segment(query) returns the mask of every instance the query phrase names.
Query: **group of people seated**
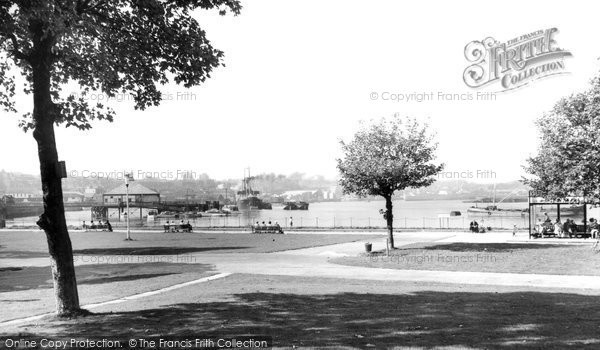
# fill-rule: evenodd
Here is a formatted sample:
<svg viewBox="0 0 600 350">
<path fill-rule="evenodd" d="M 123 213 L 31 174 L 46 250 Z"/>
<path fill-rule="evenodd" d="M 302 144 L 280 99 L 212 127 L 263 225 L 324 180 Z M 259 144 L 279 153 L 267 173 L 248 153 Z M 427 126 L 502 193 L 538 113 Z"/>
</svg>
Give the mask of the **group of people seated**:
<svg viewBox="0 0 600 350">
<path fill-rule="evenodd" d="M 471 223 L 470 221 L 470 226 L 469 230 L 472 232 L 477 233 L 485 233 L 487 229 L 488 230 L 491 230 L 491 227 L 486 228 L 482 223 L 481 227 L 478 222 L 474 220 Z"/>
<path fill-rule="evenodd" d="M 264 220 L 261 225 L 258 221 L 252 226 L 253 232 L 254 233 L 279 233 L 283 234 L 284 232 L 281 226 L 276 221 L 273 225 L 271 221 L 269 221 L 266 224 Z"/>
<path fill-rule="evenodd" d="M 188 223 L 184 223 L 184 220 L 181 220 L 180 223 L 176 223 L 174 220 L 171 224 L 171 222 L 167 220 L 164 226 L 164 232 L 181 232 L 179 231 L 186 232 L 192 232 L 193 228 L 189 221 L 186 222 Z"/>
<path fill-rule="evenodd" d="M 104 224 L 100 219 L 97 224 L 92 219 L 90 225 L 87 225 L 85 221 L 83 221 L 83 225 L 82 226 L 84 230 L 100 230 L 104 231 L 113 232 L 112 226 L 108 219 L 107 219 Z"/>
<path fill-rule="evenodd" d="M 543 221 L 540 217 L 534 229 L 535 234 L 540 236 L 546 235 L 567 238 L 577 234 L 577 225 L 572 219 L 568 219 L 563 223 L 558 219 L 552 223 L 552 220 L 547 219 Z"/>
<path fill-rule="evenodd" d="M 587 232 L 572 219 L 567 219 L 563 222 L 558 218 L 554 221 L 549 217 L 548 213 L 544 213 L 544 220 L 538 217 L 538 221 L 534 229 L 535 235 L 538 236 L 549 235 L 564 238 L 570 238 L 574 236 L 590 236 L 595 239 L 599 236 L 600 226 L 597 219 L 590 218 L 587 227 Z M 583 220 L 582 223 L 586 223 Z"/>
</svg>

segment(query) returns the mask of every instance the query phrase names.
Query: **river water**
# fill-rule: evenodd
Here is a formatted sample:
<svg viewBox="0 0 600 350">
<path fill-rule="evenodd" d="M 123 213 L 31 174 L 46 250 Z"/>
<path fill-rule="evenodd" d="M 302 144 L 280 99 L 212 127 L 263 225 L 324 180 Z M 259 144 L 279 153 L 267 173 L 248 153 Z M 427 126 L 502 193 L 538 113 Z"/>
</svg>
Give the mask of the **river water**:
<svg viewBox="0 0 600 350">
<path fill-rule="evenodd" d="M 357 201 L 335 202 L 311 203 L 308 211 L 289 211 L 283 210 L 283 206 L 274 206 L 272 210 L 266 210 L 245 212 L 227 217 L 205 217 L 189 220 L 194 227 L 237 227 L 246 226 L 257 221 L 273 222 L 277 221 L 282 227 L 290 227 L 290 217 L 294 227 L 385 227 L 385 221 L 378 211 L 385 208 L 385 201 Z M 394 226 L 398 228 L 447 228 L 466 229 L 473 218 L 467 215 L 467 209 L 474 203 L 464 203 L 458 200 L 419 201 L 400 201 L 394 201 Z M 526 228 L 528 224 L 528 216 L 520 217 L 486 217 L 478 216 L 474 218 L 481 224 L 497 228 L 512 228 L 515 224 L 520 228 Z M 89 210 L 74 212 L 66 212 L 68 225 L 81 226 L 82 222 L 91 220 L 91 215 Z M 38 217 L 30 217 L 8 220 L 7 225 L 34 225 Z M 527 208 L 527 203 L 502 203 L 501 208 L 514 208 L 523 209 Z M 159 226 L 165 223 L 167 219 L 150 222 L 145 221 L 143 225 L 152 226 Z M 452 211 L 460 211 L 463 215 L 454 217 L 440 217 L 440 214 L 447 216 Z M 135 225 L 141 225 L 139 220 L 131 222 Z M 117 227 L 121 223 L 112 223 Z"/>
</svg>

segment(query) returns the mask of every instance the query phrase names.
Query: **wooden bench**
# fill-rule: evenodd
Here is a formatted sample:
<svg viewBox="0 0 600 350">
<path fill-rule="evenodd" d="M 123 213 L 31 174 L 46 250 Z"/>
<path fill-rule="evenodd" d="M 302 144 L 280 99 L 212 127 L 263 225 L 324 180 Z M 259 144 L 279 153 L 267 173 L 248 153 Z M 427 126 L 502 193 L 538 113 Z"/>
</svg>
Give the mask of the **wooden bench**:
<svg viewBox="0 0 600 350">
<path fill-rule="evenodd" d="M 277 226 L 261 226 L 257 227 L 255 226 L 251 226 L 252 230 L 252 233 L 261 234 L 283 234 L 284 232 L 282 228 Z"/>
<path fill-rule="evenodd" d="M 554 230 L 554 225 L 544 223 L 543 227 L 542 232 L 538 232 L 537 227 L 535 228 L 533 234 L 532 232 L 532 237 L 536 238 L 545 237 L 558 237 Z M 588 238 L 592 236 L 589 227 L 586 233 L 585 229 L 585 225 L 578 225 L 574 232 L 568 232 L 569 238 Z"/>
<path fill-rule="evenodd" d="M 587 232 L 584 225 L 577 225 L 577 227 L 574 233 L 569 233 L 569 236 L 574 236 L 577 238 L 589 238 L 592 236 L 590 227 L 588 225 L 587 230 Z"/>
<path fill-rule="evenodd" d="M 84 225 L 83 228 L 87 233 L 89 231 L 112 232 L 112 229 L 109 229 L 108 225 Z"/>
<path fill-rule="evenodd" d="M 193 228 L 192 225 L 188 224 L 169 224 L 167 225 L 163 225 L 165 234 L 166 233 L 171 232 L 173 233 L 178 232 L 184 232 L 189 233 L 193 232 Z"/>
</svg>

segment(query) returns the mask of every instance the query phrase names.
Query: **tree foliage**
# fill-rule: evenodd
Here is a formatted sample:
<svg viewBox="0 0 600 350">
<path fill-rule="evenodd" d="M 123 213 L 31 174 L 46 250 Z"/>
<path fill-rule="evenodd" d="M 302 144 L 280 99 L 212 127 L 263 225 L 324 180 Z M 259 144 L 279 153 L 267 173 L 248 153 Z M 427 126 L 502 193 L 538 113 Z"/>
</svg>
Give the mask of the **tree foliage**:
<svg viewBox="0 0 600 350">
<path fill-rule="evenodd" d="M 188 87 L 200 84 L 210 77 L 212 70 L 222 64 L 223 52 L 213 48 L 199 24 L 191 15 L 195 9 L 217 9 L 222 15 L 228 12 L 239 13 L 241 4 L 235 0 L 0 0 L 0 106 L 4 111 L 15 112 L 16 82 L 23 82 L 23 92 L 33 95 L 33 110 L 25 115 L 20 125 L 25 131 L 33 129 L 33 136 L 37 143 L 44 205 L 44 211 L 36 224 L 45 231 L 48 244 L 58 314 L 65 316 L 85 314 L 80 308 L 70 239 L 65 219 L 59 158 L 55 138 L 54 126 L 59 124 L 84 130 L 89 129 L 93 120 L 112 120 L 115 112 L 101 103 L 92 104 L 87 97 L 92 93 L 110 98 L 120 94 L 131 94 L 137 110 L 160 104 L 162 97 L 157 85 L 172 82 Z M 78 95 L 63 92 L 65 87 L 78 86 Z M 14 77 L 13 72 L 21 72 L 22 79 Z"/>
<path fill-rule="evenodd" d="M 367 126 L 355 134 L 354 138 L 350 143 L 341 142 L 344 159 L 338 159 L 338 169 L 341 175 L 340 184 L 344 192 L 348 194 L 353 193 L 360 196 L 377 195 L 384 197 L 386 204 L 384 218 L 387 222 L 389 246 L 394 247 L 393 224 L 393 208 L 392 197 L 395 191 L 410 188 L 417 188 L 430 185 L 435 181 L 435 175 L 442 171 L 443 165 L 434 163 L 437 145 L 434 141 L 434 137 L 428 133 L 428 124 L 422 125 L 412 118 L 401 118 L 394 114 L 393 118 L 385 119 Z"/>
<path fill-rule="evenodd" d="M 344 158 L 337 160 L 341 178 L 340 183 L 345 193 L 352 193 L 361 196 L 373 195 L 390 196 L 398 190 L 428 186 L 435 181 L 435 176 L 443 169 L 443 165 L 434 163 L 437 145 L 434 141 L 434 136 L 429 134 L 427 124 L 422 125 L 412 118 L 402 118 L 395 116 L 390 119 L 383 119 L 379 122 L 370 125 L 357 132 L 352 141 L 348 143 L 341 141 Z"/>
<path fill-rule="evenodd" d="M 222 64 L 223 52 L 213 47 L 198 23 L 190 14 L 196 9 L 216 9 L 223 15 L 229 12 L 237 15 L 242 7 L 237 0 L 117 0 L 113 1 L 91 0 L 0 0 L 0 95 L 0 106 L 6 111 L 15 112 L 14 97 L 17 79 L 9 72 L 21 71 L 25 78 L 24 92 L 32 93 L 32 66 L 39 64 L 49 65 L 52 88 L 52 98 L 55 108 L 52 112 L 55 123 L 82 129 L 89 129 L 93 120 L 112 120 L 115 112 L 102 103 L 90 103 L 89 94 L 96 93 L 111 99 L 118 94 L 131 94 L 138 110 L 159 104 L 162 98 L 158 85 L 173 82 L 188 87 L 200 84 L 210 77 L 212 70 Z M 26 130 L 34 128 L 36 122 L 30 113 L 26 113 L 20 125 Z M 79 86 L 77 94 L 64 93 L 66 84 Z M 35 49 L 42 46 L 48 49 L 51 57 L 41 57 Z"/>
<path fill-rule="evenodd" d="M 531 176 L 522 180 L 539 193 L 550 198 L 562 198 L 574 195 L 584 195 L 589 198 L 600 198 L 600 81 L 600 77 L 592 79 L 592 87 L 586 91 L 563 98 L 557 102 L 552 110 L 539 118 L 536 122 L 540 137 L 538 150 L 538 154 L 528 159 L 525 169 Z"/>
</svg>

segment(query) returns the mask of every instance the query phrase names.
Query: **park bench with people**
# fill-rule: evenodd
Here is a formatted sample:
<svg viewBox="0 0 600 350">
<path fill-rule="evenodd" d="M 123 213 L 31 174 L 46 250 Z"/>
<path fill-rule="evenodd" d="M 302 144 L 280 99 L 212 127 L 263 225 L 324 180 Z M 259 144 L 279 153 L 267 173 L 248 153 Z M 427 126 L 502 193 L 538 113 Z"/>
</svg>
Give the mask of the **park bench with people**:
<svg viewBox="0 0 600 350">
<path fill-rule="evenodd" d="M 470 224 L 469 231 L 473 232 L 474 233 L 485 233 L 492 230 L 492 227 L 488 226 L 487 227 L 482 224 L 480 226 L 479 223 L 477 221 L 473 220 Z"/>
<path fill-rule="evenodd" d="M 536 226 L 533 231 L 532 237 L 537 238 L 543 238 L 547 237 L 552 238 L 559 237 L 556 231 L 555 225 L 551 222 L 547 221 L 543 223 Z M 588 238 L 592 237 L 592 230 L 590 226 L 586 226 L 582 224 L 575 225 L 570 226 L 569 231 L 565 230 L 566 234 L 561 235 L 561 237 L 576 238 Z"/>
<path fill-rule="evenodd" d="M 252 233 L 259 234 L 283 234 L 284 232 L 282 228 L 278 225 L 276 226 L 272 226 L 260 225 L 258 226 L 251 226 L 252 230 Z"/>
<path fill-rule="evenodd" d="M 535 227 L 534 228 L 532 235 L 532 237 L 537 238 L 551 237 L 555 237 L 557 236 L 554 225 L 552 222 L 546 221 L 546 222 L 539 224 Z"/>
<path fill-rule="evenodd" d="M 109 232 L 113 232 L 112 226 L 109 222 L 103 223 L 105 224 L 99 223 L 97 224 L 92 222 L 89 226 L 84 222 L 82 226 L 83 230 L 87 232 L 90 231 Z"/>
<path fill-rule="evenodd" d="M 171 233 L 182 232 L 189 233 L 193 232 L 193 228 L 191 224 L 187 223 L 185 224 L 166 224 L 162 227 L 164 227 L 164 232 L 166 233 L 170 232 Z"/>
</svg>

